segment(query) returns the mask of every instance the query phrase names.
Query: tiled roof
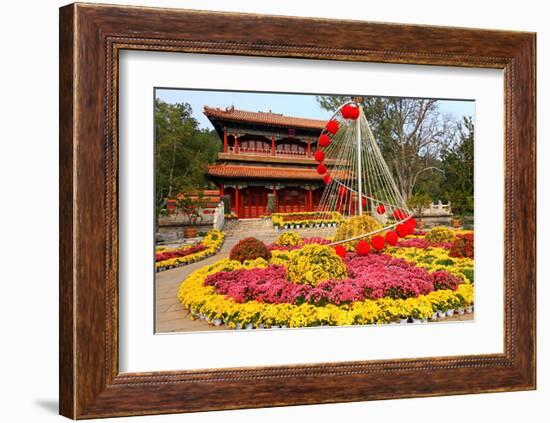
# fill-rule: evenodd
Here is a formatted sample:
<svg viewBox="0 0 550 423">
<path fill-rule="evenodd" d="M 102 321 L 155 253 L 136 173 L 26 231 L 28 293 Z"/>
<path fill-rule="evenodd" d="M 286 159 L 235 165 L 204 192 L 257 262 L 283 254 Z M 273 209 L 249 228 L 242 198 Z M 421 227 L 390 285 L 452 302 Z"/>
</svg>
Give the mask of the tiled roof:
<svg viewBox="0 0 550 423">
<path fill-rule="evenodd" d="M 315 168 L 274 167 L 262 166 L 244 166 L 234 165 L 216 164 L 208 166 L 207 173 L 212 176 L 223 177 L 229 177 L 269 179 L 286 179 L 309 180 L 322 181 L 322 176 L 318 174 Z"/>
<path fill-rule="evenodd" d="M 298 128 L 313 129 L 321 131 L 325 126 L 327 122 L 325 120 L 321 120 L 287 116 L 270 112 L 254 112 L 235 109 L 234 107 L 224 109 L 216 108 L 211 108 L 205 105 L 203 113 L 208 117 L 227 120 L 235 122 L 240 122 L 264 124 L 292 128 Z"/>
</svg>

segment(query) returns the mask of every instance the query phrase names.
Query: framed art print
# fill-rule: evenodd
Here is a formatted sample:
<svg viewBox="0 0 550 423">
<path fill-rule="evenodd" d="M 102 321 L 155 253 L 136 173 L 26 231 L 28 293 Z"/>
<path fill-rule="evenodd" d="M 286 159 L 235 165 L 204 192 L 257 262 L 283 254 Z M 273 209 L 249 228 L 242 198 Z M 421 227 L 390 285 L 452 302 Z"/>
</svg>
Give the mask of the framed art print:
<svg viewBox="0 0 550 423">
<path fill-rule="evenodd" d="M 60 9 L 60 413 L 73 419 L 535 389 L 535 34 L 527 33 L 101 5 L 71 4 Z"/>
</svg>

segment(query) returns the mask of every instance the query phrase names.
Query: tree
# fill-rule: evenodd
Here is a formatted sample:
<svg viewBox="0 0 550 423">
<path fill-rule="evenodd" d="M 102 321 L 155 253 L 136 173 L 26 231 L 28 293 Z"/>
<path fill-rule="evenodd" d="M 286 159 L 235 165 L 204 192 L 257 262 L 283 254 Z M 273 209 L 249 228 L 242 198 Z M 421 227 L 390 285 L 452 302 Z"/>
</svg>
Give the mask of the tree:
<svg viewBox="0 0 550 423">
<path fill-rule="evenodd" d="M 416 193 L 410 197 L 407 204 L 410 208 L 416 212 L 420 220 L 422 217 L 423 210 L 429 207 L 431 203 L 431 199 L 429 195 L 425 193 Z"/>
<path fill-rule="evenodd" d="M 366 97 L 360 101 L 374 136 L 393 175 L 398 188 L 405 201 L 411 196 L 418 180 L 429 172 L 441 172 L 438 160 L 443 147 L 453 143 L 455 137 L 453 123 L 449 117 L 444 115 L 439 112 L 437 100 L 425 99 L 382 98 Z M 338 96 L 318 96 L 317 100 L 324 109 L 333 111 L 349 98 Z"/>
<path fill-rule="evenodd" d="M 474 177 L 474 124 L 471 117 L 463 117 L 462 122 L 457 123 L 458 142 L 447 147 L 442 154 L 442 167 L 445 173 L 445 179 L 442 186 L 448 198 L 451 202 L 451 206 L 456 213 L 461 216 L 467 213 L 473 213 Z"/>
<path fill-rule="evenodd" d="M 167 198 L 173 197 L 184 191 L 206 188 L 211 184 L 205 177 L 206 166 L 216 160 L 220 147 L 219 138 L 215 132 L 203 129 L 199 129 L 197 120 L 192 117 L 192 107 L 186 103 L 169 104 L 157 99 L 155 99 L 155 154 L 156 200 L 157 210 L 164 208 Z"/>
</svg>

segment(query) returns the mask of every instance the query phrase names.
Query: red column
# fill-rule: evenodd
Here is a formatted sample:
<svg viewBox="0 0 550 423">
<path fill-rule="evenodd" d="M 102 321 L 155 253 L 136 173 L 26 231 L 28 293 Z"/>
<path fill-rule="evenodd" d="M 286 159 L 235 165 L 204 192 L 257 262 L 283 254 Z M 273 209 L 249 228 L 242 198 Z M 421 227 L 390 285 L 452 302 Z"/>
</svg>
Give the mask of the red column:
<svg viewBox="0 0 550 423">
<path fill-rule="evenodd" d="M 224 184 L 220 184 L 220 188 L 219 189 L 220 193 L 220 197 L 223 197 L 224 195 Z"/>
<path fill-rule="evenodd" d="M 309 159 L 311 156 L 311 139 L 308 139 L 307 154 Z"/>
<path fill-rule="evenodd" d="M 308 190 L 308 211 L 313 211 L 313 203 L 312 194 L 312 190 Z"/>
<path fill-rule="evenodd" d="M 280 211 L 278 209 L 278 204 L 277 191 L 274 187 L 272 191 L 273 192 L 275 200 L 275 212 L 276 212 Z"/>
<path fill-rule="evenodd" d="M 238 136 L 236 135 L 234 135 L 234 143 L 235 153 L 237 154 L 239 153 L 239 149 Z"/>
<path fill-rule="evenodd" d="M 275 139 L 273 136 L 271 140 L 272 141 L 271 146 L 271 154 L 274 155 L 275 155 Z"/>
<path fill-rule="evenodd" d="M 237 186 L 235 189 L 235 193 L 236 211 L 237 217 L 240 217 L 240 199 L 239 192 L 240 190 Z"/>
<path fill-rule="evenodd" d="M 227 153 L 227 132 L 228 131 L 224 130 L 223 137 L 223 152 L 226 153 Z"/>
</svg>

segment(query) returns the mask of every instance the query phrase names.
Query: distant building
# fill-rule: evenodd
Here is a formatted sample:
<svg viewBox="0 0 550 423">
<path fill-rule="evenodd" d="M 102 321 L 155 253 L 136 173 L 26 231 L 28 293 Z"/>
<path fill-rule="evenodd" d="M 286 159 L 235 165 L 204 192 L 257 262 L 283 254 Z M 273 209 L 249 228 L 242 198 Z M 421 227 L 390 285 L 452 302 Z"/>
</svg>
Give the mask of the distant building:
<svg viewBox="0 0 550 423">
<path fill-rule="evenodd" d="M 207 175 L 219 188 L 221 195 L 230 195 L 231 210 L 241 218 L 253 218 L 267 214 L 267 197 L 269 193 L 276 194 L 277 212 L 294 212 L 313 211 L 321 199 L 324 186 L 322 176 L 316 172 L 317 162 L 312 158 L 317 148 L 317 140 L 327 121 L 287 116 L 270 112 L 254 112 L 238 110 L 233 107 L 224 109 L 205 107 L 204 112 L 215 128 L 223 145 L 223 149 L 218 158 L 218 163 L 208 166 Z"/>
</svg>

